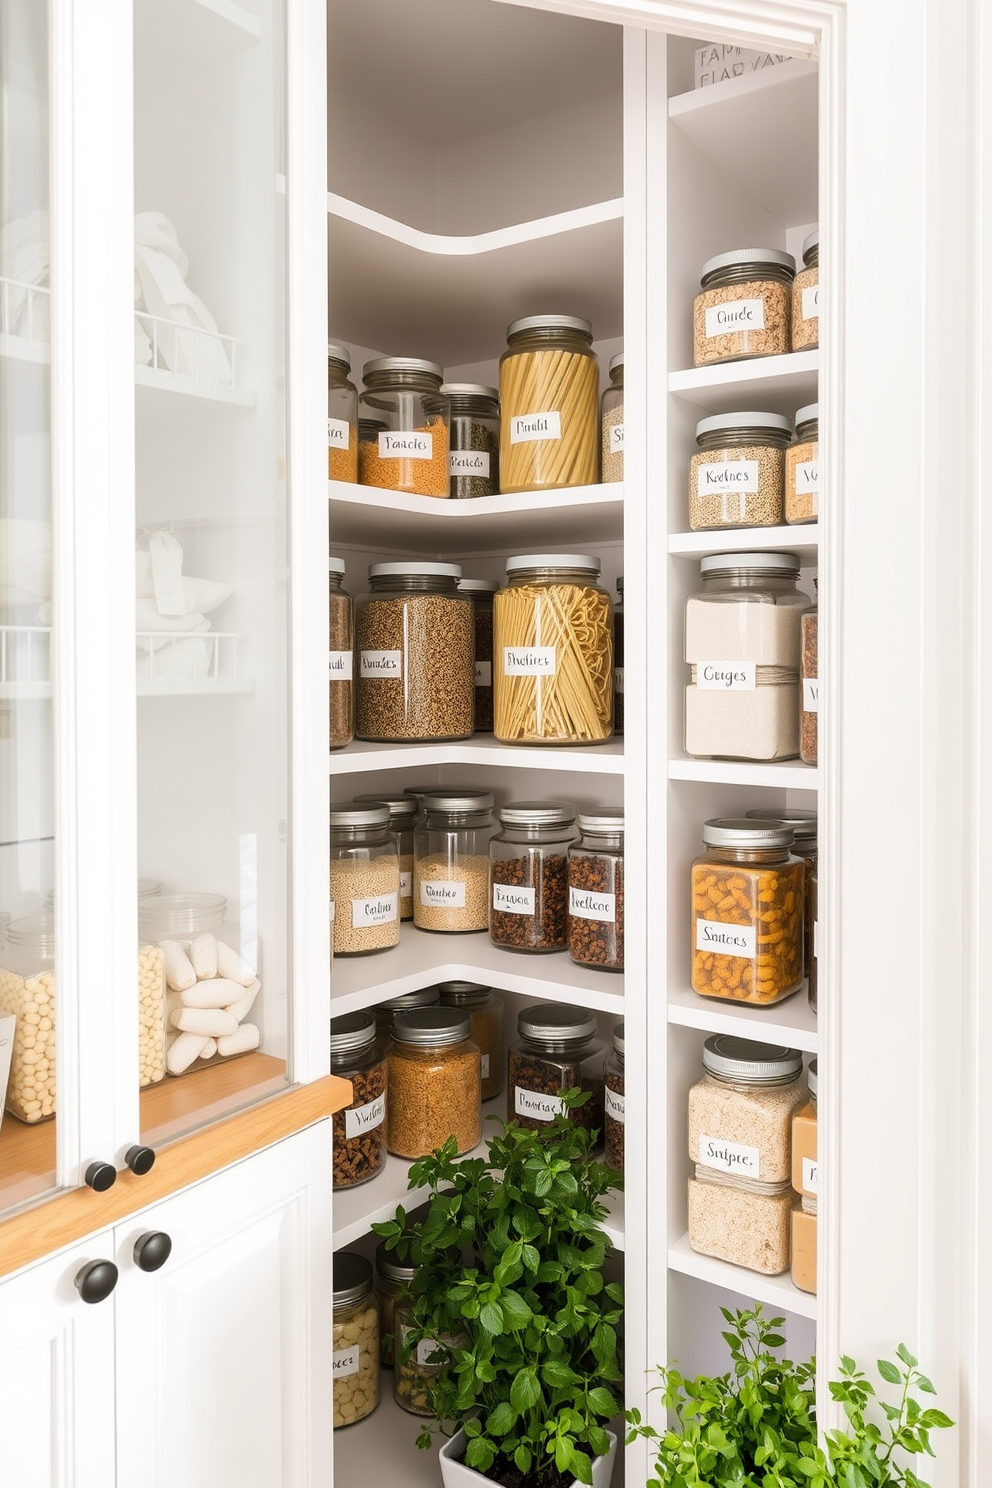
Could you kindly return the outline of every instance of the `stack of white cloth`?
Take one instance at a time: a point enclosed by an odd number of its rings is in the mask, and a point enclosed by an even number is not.
[[[50,338],[50,306],[48,294],[33,294],[28,286],[44,289],[49,287],[50,265],[50,235],[49,214],[43,210],[36,210],[25,217],[12,220],[0,229],[0,277],[11,282],[5,285],[0,303],[0,332],[38,342],[48,342]]]
[[[212,628],[207,615],[232,596],[232,587],[224,583],[183,575],[183,548],[176,538],[166,531],[151,532],[147,548],[136,549],[136,650],[141,681],[171,683],[203,681],[212,675],[215,641],[198,639]]]
[[[140,312],[136,320],[136,359],[139,366],[154,363],[182,376],[189,376],[211,384],[227,385],[231,380],[230,361],[218,334],[218,325],[202,301],[185,283],[190,264],[178,241],[175,227],[162,213],[146,212],[135,217],[135,308]],[[150,324],[142,319],[141,312],[172,323],[154,327],[156,342],[154,355]]]

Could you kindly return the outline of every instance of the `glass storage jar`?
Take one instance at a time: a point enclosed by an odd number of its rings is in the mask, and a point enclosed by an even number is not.
[[[817,1089],[817,1060],[810,1063],[807,1075],[810,1100],[794,1115],[792,1140],[793,1154],[792,1186],[801,1197],[801,1205],[792,1215],[792,1250],[791,1271],[793,1283],[801,1290],[811,1293],[816,1292],[818,1178],[816,1093]]]
[[[438,1006],[397,1013],[393,1020],[392,1038],[387,1048],[387,1142],[390,1153],[412,1160],[428,1155],[454,1136],[458,1155],[476,1147],[481,1138],[481,1061],[479,1047],[470,1039],[470,1016],[465,1010]]]
[[[373,1289],[373,1274],[371,1262],[355,1252],[340,1250],[333,1254],[333,1349],[332,1354],[333,1428],[350,1425],[367,1417],[379,1404],[380,1382],[379,1339],[379,1308]]]
[[[396,1013],[440,1005],[440,995],[437,986],[428,986],[376,1004],[374,1008],[376,1023],[377,1037],[384,1043],[391,1038],[393,1019]]]
[[[331,556],[328,560],[329,578],[329,741],[331,749],[342,748],[354,738],[353,656],[354,637],[352,605],[350,596],[343,588],[345,565],[342,559]]]
[[[579,1006],[557,1003],[530,1006],[519,1013],[517,1022],[518,1038],[509,1049],[507,1118],[536,1133],[566,1111],[560,1092],[577,1087],[591,1096],[585,1104],[572,1108],[568,1116],[572,1123],[597,1133],[593,1150],[602,1147],[603,1129],[605,1044],[599,1040],[596,1014]]]
[[[624,1025],[621,1021],[613,1030],[612,1050],[605,1063],[604,1118],[605,1157],[607,1163],[622,1172],[624,1165],[625,1085],[624,1050]]]
[[[778,355],[791,351],[790,329],[792,284],[795,274],[795,260],[791,254],[774,248],[747,248],[719,254],[703,262],[700,279],[701,291],[694,300],[694,365],[699,366],[757,356]]]
[[[622,737],[624,730],[624,612],[623,608],[624,580],[622,575],[617,580],[618,598],[614,608],[614,734]]]
[[[367,362],[363,368],[364,389],[360,398],[360,413],[383,428],[361,433],[360,476],[364,484],[407,493],[447,498],[449,494],[449,473],[448,402],[441,392],[444,371],[437,363],[409,357],[383,357]]]
[[[4,1110],[28,1124],[51,1118],[56,1113],[56,993],[54,969],[55,947],[54,916],[45,913],[13,920],[7,926],[7,943],[0,955],[0,1016],[14,1016],[15,1022]],[[159,1028],[162,1028],[164,998],[160,984]]]
[[[624,970],[624,808],[610,808],[578,816],[579,841],[570,846],[568,852],[569,892],[568,921],[568,951],[573,962],[601,969]]]
[[[811,922],[808,997],[809,1006],[815,1013],[817,1009],[818,957],[818,882],[817,871],[815,867],[808,880],[807,913]]]
[[[750,552],[708,556],[700,561],[703,590],[687,599],[685,623],[685,660],[692,670],[685,692],[685,751],[690,756],[774,761],[799,755],[800,666],[800,614],[810,601],[797,587],[801,562],[795,554]]]
[[[379,460],[379,435],[388,430],[388,425],[382,420],[378,419],[358,418],[358,482],[363,485],[375,485]]]
[[[369,569],[370,591],[355,600],[355,646],[359,668],[356,686],[356,734],[360,739],[379,742],[438,741],[470,738],[474,728],[475,653],[472,601],[457,589],[462,570],[455,564],[411,561],[372,564]]]
[[[333,1114],[333,1189],[349,1189],[369,1181],[383,1170],[386,1160],[385,1119],[386,1088],[385,1057],[376,1040],[376,1021],[372,1010],[364,1009],[332,1018],[330,1028],[330,1072],[352,1083],[352,1099],[349,1106]]]
[[[506,560],[507,584],[494,598],[494,721],[496,737],[503,742],[526,744],[582,744],[606,742],[612,735],[613,690],[611,597],[599,583],[601,564],[598,557],[574,554],[517,555]]]
[[[504,1056],[503,1047],[504,1006],[501,996],[489,986],[468,981],[446,981],[437,986],[441,1006],[458,1009],[470,1015],[470,1039],[480,1049],[481,1087],[482,1100],[487,1101],[499,1095],[503,1087]]]
[[[691,456],[689,482],[689,523],[691,530],[703,530],[781,525],[782,519],[786,448],[792,442],[792,421],[781,415],[764,412],[736,412],[706,417],[696,424],[697,452]]]
[[[798,1203],[789,1183],[769,1183],[734,1180],[715,1171],[696,1165],[695,1176],[688,1180],[688,1237],[691,1248],[695,1251],[765,1275],[780,1275],[789,1268],[792,1215]]]
[[[419,808],[415,798],[407,794],[391,795],[375,792],[354,796],[355,804],[373,803],[387,806],[390,814],[390,828],[397,841],[400,873],[399,903],[400,921],[408,921],[413,919],[413,872],[414,834]]]
[[[499,387],[501,410],[500,447],[501,490],[506,494],[594,484],[598,478],[600,433],[598,360],[592,348],[592,326],[587,320],[566,315],[528,316],[510,323],[507,330],[508,347],[500,360]]]
[[[819,228],[805,238],[802,247],[803,268],[796,274],[792,294],[792,315],[791,320],[792,350],[797,351],[818,347],[819,293],[818,270]]]
[[[621,482],[623,478],[624,430],[624,355],[622,351],[610,359],[609,365],[610,383],[603,393],[601,407],[601,460],[602,482],[607,483]]]
[[[493,834],[493,797],[491,792],[456,788],[428,793],[424,799],[425,820],[415,833],[414,922],[418,929],[448,933],[470,932],[488,929],[489,875],[489,841]]]
[[[804,891],[804,970],[808,975],[812,951],[812,919],[809,911],[810,893],[810,881],[816,869],[818,849],[818,819],[816,811],[799,808],[784,808],[780,811],[767,808],[747,810],[747,818],[758,821],[775,821],[792,828],[794,834],[793,853],[804,860],[805,868]]]
[[[694,860],[691,869],[691,987],[698,995],[728,1001],[767,1005],[782,1000],[800,988],[803,976],[803,946],[805,862],[791,853],[793,829],[779,822],[760,822],[744,817],[715,819],[705,822],[702,835],[706,853]]]
[[[818,760],[818,607],[815,603],[802,611],[801,619],[801,676],[800,757],[805,764],[816,765]]]
[[[448,399],[450,419],[449,436],[449,493],[451,498],[462,499],[498,494],[499,490],[499,394],[496,388],[483,385],[451,383],[442,385],[441,392]]]
[[[467,594],[472,601],[475,627],[475,693],[474,732],[492,733],[493,729],[493,617],[494,595],[499,587],[498,582],[484,579],[462,579],[459,584],[459,592]]]
[[[396,1300],[405,1293],[416,1272],[417,1267],[398,1258],[397,1252],[386,1249],[386,1242],[382,1240],[375,1250],[375,1286],[380,1308],[380,1362],[382,1367],[393,1368],[396,1336],[395,1311]]]
[[[796,414],[796,442],[787,449],[785,459],[785,495],[784,512],[786,522],[791,525],[807,524],[818,521],[818,403],[801,407]]]
[[[529,952],[550,952],[568,949],[568,844],[575,840],[575,806],[558,802],[511,802],[497,811],[502,830],[490,840],[490,893],[489,926],[491,943],[508,949]]]
[[[433,1415],[430,1399],[431,1384],[450,1367],[451,1352],[464,1340],[448,1337],[440,1341],[428,1338],[420,1339],[414,1344],[409,1341],[410,1335],[417,1327],[413,1311],[413,1300],[409,1297],[398,1297],[395,1303],[394,1312],[396,1336],[394,1359],[393,1395],[397,1405],[411,1414],[428,1417]]]
[[[349,377],[351,365],[350,354],[344,346],[331,342],[328,346],[328,379],[327,426],[330,479],[354,483],[358,481],[358,392]]]
[[[390,828],[390,811],[387,805],[348,802],[332,804],[330,812],[330,896],[335,902],[334,955],[362,955],[384,950],[396,945],[399,939],[399,859],[397,841]]]

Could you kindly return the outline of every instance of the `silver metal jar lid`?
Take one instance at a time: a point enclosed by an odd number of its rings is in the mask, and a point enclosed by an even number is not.
[[[818,1072],[818,1061],[813,1059],[807,1069],[807,1083],[810,1094],[815,1104],[817,1094]]]
[[[330,1049],[334,1055],[359,1050],[373,1041],[377,1032],[374,1013],[369,1009],[361,1009],[332,1019],[330,1025]]]
[[[372,360],[364,364],[362,372],[363,380],[379,372],[406,372],[423,373],[443,381],[443,367],[432,361],[409,357],[380,357]]]
[[[355,803],[371,803],[384,805],[388,808],[391,820],[408,818],[412,821],[419,809],[418,802],[412,795],[389,796],[382,794],[369,793],[359,795],[354,798]]]
[[[345,561],[339,557],[329,556],[328,561],[328,568],[329,572],[345,575]]]
[[[439,1004],[439,993],[437,987],[433,986],[415,990],[377,1004],[378,1008],[387,1011],[392,1014],[419,1008],[435,1006]]]
[[[624,590],[624,576],[622,575],[618,577],[616,587],[618,592],[622,597]]]
[[[757,267],[765,265],[788,269],[795,273],[796,267],[794,255],[784,251],[768,248],[747,248],[724,252],[707,259],[701,266],[700,275],[701,281],[718,270],[739,265],[753,265]]]
[[[339,363],[350,370],[351,366],[351,358],[350,353],[346,347],[340,343],[328,342],[327,353],[328,360]]]
[[[584,318],[565,315],[534,315],[517,319],[508,325],[506,334],[508,339],[518,333],[532,329],[540,328],[577,330],[591,338],[593,333],[592,323]]]
[[[749,848],[787,848],[793,845],[794,837],[794,828],[778,819],[765,821],[744,817],[711,819],[705,822],[702,831],[702,840],[706,845]]]
[[[757,411],[743,411],[715,415],[702,419],[697,423],[695,433],[697,439],[706,433],[737,429],[772,429],[792,435],[794,423],[787,417],[773,413]]]
[[[413,1279],[417,1269],[414,1265],[399,1261],[392,1252],[386,1251],[386,1241],[381,1241],[375,1251],[375,1268],[381,1279],[396,1282],[405,1282]]]
[[[382,804],[357,804],[353,802],[331,803],[330,814],[330,828],[388,826],[390,818],[389,806]]]
[[[451,1007],[470,1007],[477,1006],[487,999],[492,989],[488,984],[479,984],[474,982],[461,980],[453,980],[439,983],[437,987],[442,1006]]]
[[[450,789],[428,792],[423,799],[423,809],[428,812],[460,812],[491,811],[494,804],[494,796],[490,791]]]
[[[556,553],[558,554],[535,554],[519,555],[507,558],[506,563],[507,574],[522,570],[553,568],[561,568],[587,570],[599,574],[601,570],[601,561],[599,557],[588,555]]]
[[[421,1046],[445,1046],[452,1045],[468,1038],[470,1034],[471,1020],[458,1008],[433,1006],[408,1011],[398,1012],[393,1017],[393,1039],[398,1042]]]
[[[814,248],[818,249],[819,243],[819,229],[818,227],[803,240],[802,249],[802,256],[805,262],[807,252]]]
[[[755,821],[780,822],[792,828],[796,841],[816,840],[818,832],[818,816],[816,811],[797,808],[786,808],[780,811],[768,808],[748,809],[745,814],[747,818]]]
[[[624,1023],[622,1022],[614,1026],[613,1035],[613,1047],[616,1052],[620,1054],[624,1054]]]
[[[443,383],[439,392],[445,395],[459,397],[481,397],[498,402],[499,394],[497,388],[485,385],[466,383]]]
[[[797,410],[795,418],[795,422],[797,427],[802,424],[813,421],[819,422],[819,412],[818,403],[814,403],[803,407]]]
[[[608,370],[610,374],[618,367],[623,367],[624,363],[624,352],[619,352],[612,357],[608,364]]]
[[[517,1023],[518,1031],[523,1037],[540,1042],[556,1042],[584,1040],[594,1036],[598,1031],[598,1023],[595,1015],[578,1006],[560,1003],[546,1003],[528,1007],[519,1013]]]
[[[432,576],[461,578],[461,565],[433,562],[405,561],[370,564],[368,571],[368,578],[397,575]]]
[[[494,580],[471,578],[464,578],[459,581],[458,590],[471,594],[494,594],[500,587],[499,582]]]
[[[371,1293],[373,1285],[373,1270],[371,1262],[363,1256],[351,1251],[343,1250],[334,1252],[332,1266],[333,1306],[340,1307],[360,1302]]]
[[[784,1082],[802,1074],[803,1062],[801,1051],[782,1046],[771,1045],[723,1034],[710,1036],[705,1042],[702,1059],[704,1068],[714,1074],[729,1077],[741,1083],[770,1083]]]
[[[522,801],[509,803],[499,808],[497,814],[500,821],[505,825],[520,826],[566,824],[574,822],[577,810],[573,804],[565,802],[535,801]]]
[[[778,575],[799,575],[801,564],[797,554],[782,552],[739,552],[735,553],[714,554],[703,558],[700,563],[700,571],[703,576],[742,569],[755,569]]]
[[[577,819],[578,827],[583,834],[602,835],[624,833],[624,807],[605,809],[591,813],[580,813]]]

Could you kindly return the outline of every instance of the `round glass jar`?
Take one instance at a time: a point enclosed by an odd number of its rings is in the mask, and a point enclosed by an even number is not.
[[[335,901],[334,955],[358,955],[369,954],[396,946],[399,939],[399,859],[397,841],[390,828],[390,811],[386,805],[348,803],[332,804],[330,812],[330,897]]]
[[[490,893],[489,928],[491,943],[508,949],[529,952],[553,952],[568,949],[568,845],[576,839],[574,805],[556,802],[514,802],[497,811],[502,828],[490,841]]]
[[[385,1106],[386,1075],[384,1055],[376,1040],[376,1021],[372,1010],[364,1009],[330,1020],[330,1072],[351,1082],[353,1090],[351,1105],[333,1114],[333,1186],[335,1190],[356,1187],[372,1179],[384,1168],[386,1159]]]
[[[777,821],[761,822],[744,817],[708,820],[702,830],[705,854],[695,859],[690,870],[691,906],[690,929],[691,987],[699,996],[766,1006],[787,997],[800,988],[803,978],[805,862],[791,853],[793,829]]]
[[[790,329],[792,284],[795,274],[795,261],[791,253],[769,248],[747,248],[719,254],[703,262],[700,279],[701,291],[694,300],[694,365],[700,366],[758,356],[780,355],[791,351]]]
[[[0,1015],[14,1015],[15,1023],[5,1105],[8,1113],[29,1124],[52,1118],[56,1112],[56,1039],[55,924],[51,913],[11,920],[7,927],[7,942],[0,956]],[[159,1024],[162,1028],[164,997],[160,988]]]
[[[355,804],[373,803],[388,806],[391,830],[396,838],[399,855],[400,882],[399,897],[400,921],[413,920],[413,895],[414,833],[419,810],[417,800],[411,795],[386,795],[382,793],[370,793],[354,796]]]
[[[351,365],[350,353],[343,345],[331,342],[328,346],[328,379],[327,426],[330,479],[354,483],[358,481],[358,392],[349,377]]]
[[[818,879],[815,867],[808,880],[807,911],[811,924],[808,993],[808,1004],[815,1014],[817,1010],[818,957],[817,935],[818,923]]]
[[[354,640],[352,602],[350,596],[343,588],[345,565],[343,560],[332,556],[328,558],[329,580],[329,743],[331,749],[342,748],[354,738],[353,661]]]
[[[333,1348],[332,1356],[333,1428],[350,1425],[367,1417],[379,1403],[380,1384],[379,1307],[373,1288],[372,1262],[354,1252],[339,1249],[333,1256]]]
[[[622,575],[617,580],[617,601],[614,608],[614,734],[622,737],[624,730],[624,612],[623,608],[624,580]]]
[[[391,1039],[393,1019],[396,1013],[439,1006],[440,996],[437,986],[430,986],[407,993],[377,1004],[373,1009],[376,1021],[377,1038],[384,1043]]]
[[[489,842],[494,832],[492,792],[457,788],[425,794],[423,805],[425,820],[415,833],[414,922],[418,929],[447,933],[481,931],[488,929],[489,877]]]
[[[522,744],[585,744],[606,742],[612,735],[613,689],[611,596],[599,583],[601,564],[598,557],[575,554],[532,554],[507,559],[507,584],[494,598],[494,730],[499,741]]]
[[[610,383],[603,393],[601,403],[601,476],[603,483],[614,483],[623,481],[624,425],[624,355],[622,351],[610,359],[609,366]]]
[[[791,443],[793,430],[791,420],[778,414],[761,412],[737,412],[706,417],[696,424],[697,452],[691,456],[689,480],[689,524],[692,531],[781,525],[783,515],[784,474],[787,448]]]
[[[393,1368],[396,1337],[395,1310],[396,1300],[406,1292],[416,1273],[416,1267],[398,1259],[396,1252],[386,1250],[386,1242],[382,1240],[375,1250],[375,1286],[380,1308],[380,1362],[382,1367]]]
[[[587,320],[566,315],[528,316],[510,323],[507,330],[508,347],[500,359],[499,388],[501,411],[500,446],[501,489],[505,493],[526,492],[592,484],[598,480],[600,432],[598,359],[592,348],[592,326]]]
[[[470,1039],[480,1049],[481,1063],[481,1092],[483,1102],[495,1098],[502,1091],[504,1064],[503,1038],[504,1008],[502,998],[488,986],[466,981],[448,981],[437,985],[441,1006],[458,1009],[470,1015]]]
[[[431,1384],[449,1368],[451,1349],[458,1347],[463,1339],[445,1338],[440,1344],[434,1339],[421,1339],[414,1344],[409,1342],[409,1336],[417,1327],[413,1310],[413,1298],[400,1296],[395,1302],[394,1313],[396,1338],[394,1358],[393,1396],[396,1402],[402,1409],[417,1416],[429,1417],[433,1415],[430,1399]]]
[[[441,393],[448,398],[450,420],[449,433],[449,493],[451,498],[466,499],[498,494],[499,490],[499,394],[496,388],[483,385],[452,383],[441,386]]]
[[[793,287],[791,327],[792,350],[797,351],[818,347],[819,291],[818,270],[819,228],[805,238],[802,247],[803,268],[796,275]]]
[[[461,579],[458,592],[466,594],[472,601],[475,625],[475,701],[474,724],[475,732],[491,733],[493,729],[493,617],[494,595],[500,586],[496,581],[481,579]]]
[[[603,1136],[605,1044],[598,1038],[598,1024],[595,1014],[579,1006],[557,1003],[530,1006],[519,1013],[517,1023],[518,1039],[509,1049],[508,1070],[507,1119],[538,1133],[565,1110],[560,1092],[577,1087],[590,1093],[588,1102],[569,1111],[570,1121],[597,1134],[594,1150],[601,1149]]]
[[[796,413],[796,442],[787,449],[785,459],[785,489],[784,512],[786,522],[794,526],[818,521],[818,403],[801,407]]]
[[[391,1040],[387,1048],[387,1143],[391,1153],[410,1160],[427,1156],[454,1136],[458,1155],[473,1149],[481,1139],[481,1062],[479,1049],[470,1039],[470,1015],[461,1009],[434,1007],[395,1014]]]
[[[604,1114],[605,1159],[608,1164],[622,1172],[624,1165],[625,1083],[624,1054],[624,1023],[618,1023],[613,1030],[612,1048],[605,1065]]]
[[[708,556],[700,561],[703,590],[687,599],[685,621],[685,659],[692,671],[685,693],[685,752],[692,757],[734,758],[766,761],[797,757],[799,749],[800,682],[800,614],[810,601],[797,587],[801,562],[796,554],[750,552]]]
[[[359,466],[361,483],[401,492],[447,498],[449,493],[448,401],[442,394],[443,369],[436,363],[415,358],[383,357],[367,362],[363,368],[364,389],[360,398],[360,412],[370,423],[369,431],[359,430],[362,444]],[[372,422],[383,427],[371,429]]]
[[[801,617],[801,678],[800,757],[805,764],[816,765],[818,761],[818,607],[816,603],[803,610]]]
[[[579,840],[568,848],[569,893],[568,914],[568,950],[572,961],[595,968],[622,971],[624,962],[624,808],[611,808],[578,816]]]
[[[804,971],[809,974],[812,951],[812,919],[809,908],[810,900],[810,881],[816,870],[818,850],[818,817],[816,811],[799,808],[784,808],[780,811],[766,808],[748,810],[745,814],[748,819],[767,822],[777,822],[792,829],[794,834],[793,853],[804,860],[805,868],[804,891]]]

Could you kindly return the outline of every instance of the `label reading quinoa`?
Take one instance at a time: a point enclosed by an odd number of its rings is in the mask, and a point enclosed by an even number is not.
[[[610,426],[610,430],[609,447],[610,453],[623,453],[624,447],[624,425],[621,421],[621,423]]]
[[[347,421],[328,417],[327,424],[328,447],[347,451],[350,447],[350,427]]]
[[[805,462],[798,462],[795,467],[795,483],[797,495],[805,493],[818,493],[818,460]]]
[[[480,660],[475,662],[475,687],[491,688],[492,684],[492,662]]]
[[[534,887],[501,884],[493,882],[492,908],[499,912],[533,916],[536,912],[535,895],[536,891]]]
[[[807,320],[818,318],[819,308],[819,284],[802,289],[802,319]]]
[[[624,691],[624,667],[619,667],[614,669],[614,687],[615,693],[623,695]]]
[[[353,676],[353,651],[329,651],[329,680],[351,681]]]
[[[551,1122],[555,1116],[565,1112],[565,1106],[561,1097],[556,1095],[531,1091],[515,1085],[514,1090],[514,1108],[516,1116],[524,1116],[542,1122]]]
[[[519,416],[510,417],[510,444],[546,440],[561,440],[561,417],[558,411],[548,411]]]
[[[381,651],[361,651],[360,674],[363,679],[380,678],[391,680],[401,680],[403,671],[401,650],[385,650]]]
[[[699,918],[696,923],[696,949],[724,955],[753,959],[756,953],[755,927],[751,925],[736,925]]]
[[[400,898],[411,898],[413,891],[413,876],[411,871],[400,872]]]
[[[449,455],[449,477],[473,476],[487,479],[490,475],[490,455],[488,451],[460,451],[450,450]]]
[[[818,1194],[818,1160],[805,1157],[802,1160],[802,1187],[805,1192]]]
[[[420,884],[420,902],[422,906],[442,908],[461,909],[466,908],[466,885],[464,881],[442,881],[422,880]]]
[[[760,1179],[760,1148],[733,1142],[700,1133],[698,1161],[701,1165],[727,1173],[740,1175],[755,1180]]]
[[[379,457],[383,459],[402,458],[429,461],[433,459],[433,433],[426,431],[399,431],[394,433],[388,432],[380,432],[378,440],[379,446]]]
[[[360,1366],[360,1348],[357,1344],[347,1349],[333,1351],[332,1357],[333,1378],[341,1378],[357,1374]]]
[[[509,676],[534,675],[554,675],[556,670],[556,647],[546,647],[516,648],[504,647],[504,675]]]
[[[818,679],[812,678],[803,678],[803,711],[809,713],[818,713]]]
[[[764,301],[759,298],[731,301],[705,308],[705,334],[707,338],[740,332],[765,330]]]
[[[395,921],[398,916],[398,894],[393,893],[370,898],[352,900],[352,927],[379,926]]]
[[[757,461],[747,460],[730,460],[723,462],[703,463],[697,466],[697,493],[699,497],[731,490],[748,494],[757,494],[759,490],[759,466]]]
[[[756,687],[756,663],[749,661],[709,661],[696,663],[696,685],[699,690],[717,690],[754,691]]]
[[[615,923],[616,915],[616,894],[599,891],[586,890],[570,887],[569,894],[569,913],[575,917],[602,922]]]
[[[625,1121],[625,1098],[624,1094],[611,1090],[608,1085],[604,1088],[605,1114],[622,1125]]]
[[[382,1125],[385,1115],[385,1093],[369,1103],[345,1111],[345,1129],[346,1139],[352,1139]]]

